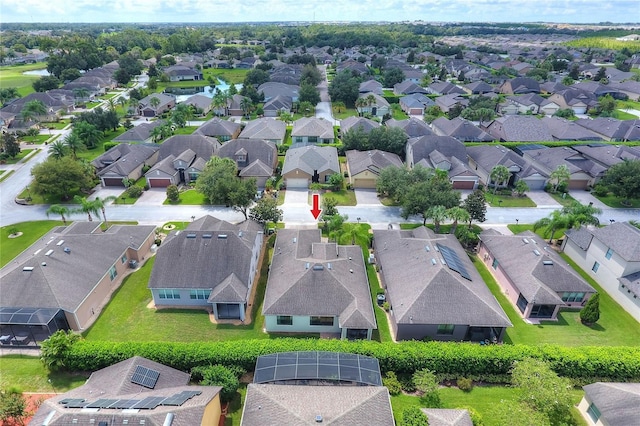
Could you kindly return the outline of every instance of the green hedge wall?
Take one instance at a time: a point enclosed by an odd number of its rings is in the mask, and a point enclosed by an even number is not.
[[[284,338],[283,339],[234,341],[215,343],[168,343],[160,342],[138,343],[119,343],[79,341],[74,344],[66,355],[65,363],[71,371],[94,371],[136,355],[142,356],[187,372],[197,366],[218,364],[241,367],[252,372],[258,355],[280,352],[313,350],[355,353],[378,358],[382,371],[394,371],[398,373],[410,373],[423,368],[428,368],[438,374],[452,377],[508,375],[514,362],[529,357],[545,359],[559,375],[575,379],[598,378],[602,380],[619,381],[640,380],[640,347],[576,347],[570,348],[553,345],[530,346],[518,345],[481,345],[469,343],[420,342],[382,343],[367,341],[351,341]]]

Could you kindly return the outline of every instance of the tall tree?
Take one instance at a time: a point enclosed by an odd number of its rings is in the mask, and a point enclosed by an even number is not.
[[[436,205],[429,208],[426,213],[427,217],[433,220],[435,233],[438,234],[440,233],[440,226],[441,222],[447,219],[447,210],[444,206],[440,205]]]
[[[455,234],[459,222],[467,223],[470,219],[470,215],[468,211],[463,208],[458,206],[454,206],[446,211],[447,217],[453,220],[453,223],[450,230],[450,234]]]
[[[578,201],[574,201],[568,205],[567,205],[562,208],[562,213],[568,217],[567,222],[568,227],[578,228],[583,225],[592,225],[596,226],[600,223],[597,216],[602,214],[602,209],[595,207],[591,204],[586,205],[582,204]]]
[[[320,95],[318,90],[316,87],[309,84],[304,83],[300,85],[299,96],[299,102],[308,102],[315,107],[320,101]]]
[[[463,203],[463,207],[469,214],[468,227],[471,228],[472,221],[483,222],[486,220],[486,209],[487,211],[485,195],[483,191],[479,189],[477,189],[467,196]]]
[[[107,196],[103,198],[97,197],[96,197],[94,201],[95,206],[102,212],[102,215],[104,219],[105,225],[108,226],[108,221],[106,215],[106,206],[108,203],[113,201],[117,199],[117,197],[115,196]]]
[[[582,323],[588,325],[592,325],[596,323],[600,318],[599,297],[599,292],[590,297],[585,306],[581,309],[580,314],[580,318]]]
[[[550,173],[550,181],[554,182],[553,187],[553,192],[557,192],[560,186],[564,186],[570,179],[571,173],[567,165],[563,164],[559,164],[555,170]]]
[[[77,133],[71,132],[73,133],[68,134],[62,142],[65,147],[70,151],[71,151],[73,159],[77,159],[77,152],[80,151],[86,150],[86,146],[80,138]],[[54,143],[59,142],[57,139]]]
[[[91,149],[96,147],[99,142],[102,138],[102,132],[99,131],[96,126],[85,121],[79,121],[74,124],[73,132],[77,137],[87,148]]]
[[[78,195],[74,195],[74,202],[80,206],[72,211],[79,213],[83,213],[87,214],[89,221],[93,221],[92,213],[97,216],[99,215],[100,209],[97,204],[93,200],[89,200],[85,197],[82,197]]]
[[[640,198],[640,160],[634,160],[626,159],[621,162],[610,167],[606,172],[600,183],[616,196],[622,198],[625,204],[629,204],[629,199],[636,199]]]
[[[34,120],[39,123],[40,119],[47,114],[47,109],[43,102],[39,100],[32,100],[25,103],[21,111],[21,117],[23,121],[27,122],[31,120]]]
[[[49,145],[48,151],[51,157],[55,159],[59,159],[67,155],[68,151],[68,147],[63,140],[57,139]]]
[[[257,201],[256,205],[250,209],[249,218],[265,226],[268,222],[276,223],[282,220],[283,216],[283,210],[279,209],[275,198],[268,196],[266,196]]]
[[[71,212],[69,208],[63,205],[57,204],[53,204],[46,210],[46,214],[48,218],[50,214],[58,214],[62,217],[61,218],[65,226],[67,224],[66,217],[70,212]]]
[[[15,157],[19,154],[21,150],[19,141],[13,133],[7,132],[1,134],[0,141],[0,147],[2,152],[11,158]]]
[[[64,157],[58,160],[51,157],[43,162],[34,166],[31,171],[34,178],[31,188],[36,193],[47,196],[68,200],[73,194],[83,190],[87,190],[93,187],[93,177],[81,163],[69,157]]]
[[[534,223],[533,230],[536,231],[541,228],[545,228],[545,235],[550,234],[549,244],[551,244],[557,230],[560,229],[569,227],[569,216],[565,214],[560,210],[555,210],[548,217],[540,219]]]
[[[154,109],[154,113],[157,114],[157,108],[161,102],[159,98],[155,96],[154,96],[149,99],[149,105]]]
[[[498,187],[503,185],[507,183],[511,175],[508,168],[503,165],[497,165],[492,168],[490,175],[490,179],[493,183],[494,188],[493,193],[495,194]]]

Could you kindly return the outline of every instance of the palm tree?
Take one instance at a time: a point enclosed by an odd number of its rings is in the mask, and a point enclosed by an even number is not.
[[[75,99],[79,99],[81,104],[85,103],[89,95],[89,90],[83,87],[80,87],[73,90],[74,96]]]
[[[34,118],[38,123],[41,116],[45,116],[47,113],[47,109],[43,102],[39,100],[32,100],[25,103],[22,109],[20,114],[22,119],[25,123]]]
[[[551,244],[557,229],[565,228],[569,227],[570,221],[569,216],[565,214],[560,210],[554,210],[549,217],[543,218],[534,223],[533,227],[534,233],[537,229],[544,228],[545,230],[545,234],[550,233],[549,245]]]
[[[158,143],[161,139],[162,141],[162,126],[157,126],[153,128],[150,134],[151,137],[153,142],[156,143]]]
[[[456,206],[447,210],[447,217],[453,220],[453,223],[450,230],[450,234],[455,234],[459,222],[467,223],[470,219],[470,215],[468,211],[461,207]]]
[[[76,209],[72,212],[81,213],[87,213],[89,221],[93,221],[92,213],[98,215],[100,211],[100,207],[93,201],[75,194],[74,201],[81,206]]]
[[[437,235],[440,230],[440,226],[441,222],[445,220],[448,216],[447,215],[447,210],[444,206],[440,205],[436,205],[429,208],[427,211],[425,216],[432,219],[434,224],[434,230]]]
[[[345,110],[346,107],[343,101],[337,101],[332,103],[332,108],[335,113],[340,113]]]
[[[14,99],[19,97],[19,94],[16,87],[8,87],[0,91],[0,103],[4,104]]]
[[[240,108],[242,109],[243,113],[246,117],[247,118],[249,118],[250,113],[253,106],[251,99],[245,97],[244,96],[240,103]]]
[[[86,147],[85,145],[78,135],[72,132],[66,137],[63,142],[64,146],[70,150],[74,159],[77,159],[77,152],[85,149]],[[53,143],[58,142],[57,140]]]
[[[218,111],[222,110],[222,115],[226,115],[226,109],[229,96],[227,91],[217,91],[212,100],[212,105],[214,109]]]
[[[378,102],[373,94],[369,94],[365,99],[366,105],[369,106],[375,105]]]
[[[367,102],[365,98],[361,97],[360,97],[356,100],[355,105],[355,106],[359,113],[362,114],[362,113],[361,109],[367,106]]]
[[[506,166],[502,165],[497,165],[490,171],[490,179],[493,183],[494,187],[493,193],[495,196],[498,186],[499,186],[507,183],[511,175],[510,174],[509,170]]]
[[[124,96],[120,96],[119,98],[118,96],[117,103],[124,109],[126,114],[126,108],[125,110],[128,101],[127,100]]]
[[[569,169],[567,165],[561,163],[555,170],[551,172],[550,177],[550,181],[554,181],[553,192],[557,192],[559,186],[563,184],[569,182],[571,174]]]
[[[149,101],[150,106],[154,108],[154,115],[157,115],[157,108],[161,102],[160,99],[154,96]]]
[[[100,209],[104,218],[105,225],[108,226],[108,220],[107,220],[105,208],[106,204],[117,199],[117,197],[115,196],[108,196],[103,198],[97,197],[94,201],[95,206]]]
[[[67,224],[65,215],[67,215],[71,212],[68,207],[58,204],[52,204],[46,211],[47,216],[48,218],[50,214],[58,214],[60,215],[62,220],[65,225]]]
[[[592,204],[584,205],[577,201],[573,201],[569,206],[563,206],[562,213],[568,216],[568,223],[569,227],[578,228],[583,225],[592,225],[596,226],[600,223],[597,215],[602,214],[602,209],[593,206]]]
[[[64,157],[67,153],[68,148],[64,141],[58,139],[49,145],[49,153],[53,158],[58,159]]]

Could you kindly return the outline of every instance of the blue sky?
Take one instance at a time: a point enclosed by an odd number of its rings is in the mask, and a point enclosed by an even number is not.
[[[280,21],[423,21],[524,22],[542,21],[547,22],[592,23],[607,21],[616,23],[631,22],[640,22],[640,0],[402,0],[329,0],[323,1],[293,0],[78,0],[0,0],[0,22],[233,22]]]

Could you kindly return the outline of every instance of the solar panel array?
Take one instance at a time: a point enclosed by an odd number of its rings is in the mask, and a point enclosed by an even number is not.
[[[446,246],[437,243],[437,247],[442,255],[447,265],[450,269],[455,271],[459,273],[462,277],[470,281],[472,280],[464,265],[460,259],[455,251]]]
[[[134,374],[132,375],[131,382],[148,388],[152,390],[155,386],[159,377],[159,372],[155,370],[150,369],[143,366],[137,365]]]
[[[184,391],[167,397],[165,396],[152,396],[141,399],[116,399],[104,398],[89,402],[84,399],[78,398],[69,398],[58,402],[66,408],[86,408],[109,409],[154,409],[159,406],[180,406],[195,396],[201,394],[201,391]]]

